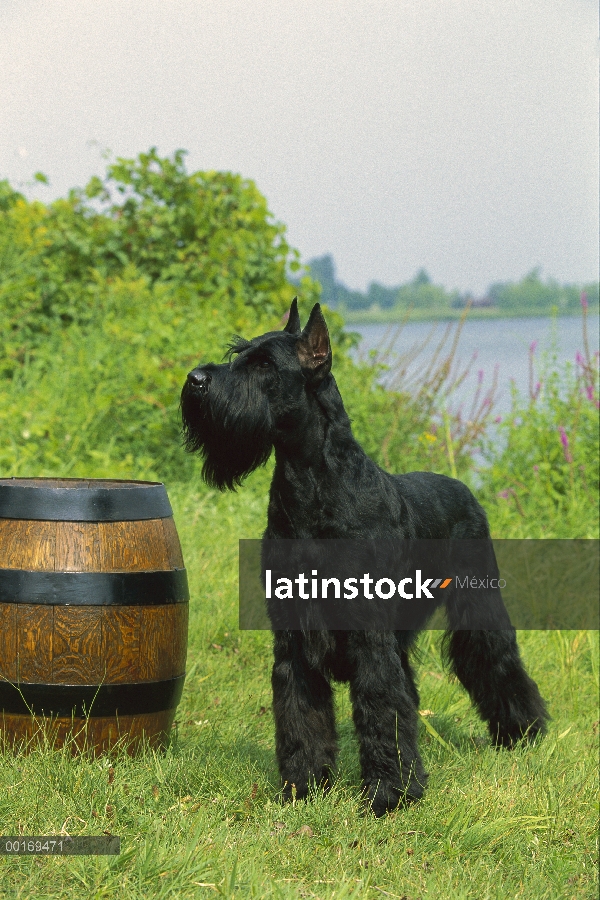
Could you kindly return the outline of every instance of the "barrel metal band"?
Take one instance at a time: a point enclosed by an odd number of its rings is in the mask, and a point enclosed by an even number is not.
[[[22,683],[15,684],[0,680],[0,712],[7,714],[28,714],[65,717],[107,717],[155,713],[176,708],[181,698],[185,675],[162,681],[118,684],[84,685],[47,684],[43,683]]]
[[[30,571],[18,569],[0,569],[0,603],[40,604],[62,606],[151,606],[184,603],[189,600],[189,594],[186,569],[182,568],[165,571],[99,573],[95,572],[56,572]]]
[[[0,518],[9,518],[30,520],[75,521],[106,522],[111,521],[129,521],[171,517],[173,512],[163,483],[133,484],[128,487],[118,487],[108,488],[98,487],[64,488],[45,487],[41,485],[22,485],[5,481],[0,484]]]

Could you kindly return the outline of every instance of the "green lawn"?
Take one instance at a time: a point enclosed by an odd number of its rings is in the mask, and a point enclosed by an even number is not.
[[[330,897],[381,898],[544,898],[597,897],[598,688],[598,634],[594,632],[530,632],[519,635],[523,655],[549,704],[552,720],[547,737],[531,748],[495,752],[460,685],[444,673],[439,652],[440,633],[423,633],[420,644],[421,746],[430,781],[424,801],[379,820],[361,813],[357,752],[347,688],[337,688],[341,756],[337,782],[328,796],[284,807],[279,804],[270,692],[271,638],[267,632],[240,632],[237,628],[237,538],[259,536],[264,521],[268,472],[259,471],[239,494],[219,495],[203,487],[168,485],[190,577],[191,613],[188,676],[171,747],[164,753],[149,752],[134,759],[118,753],[95,760],[39,747],[28,755],[4,755],[0,772],[0,821],[3,834],[94,834],[107,830],[122,837],[120,857],[0,858],[0,896],[4,898]]]

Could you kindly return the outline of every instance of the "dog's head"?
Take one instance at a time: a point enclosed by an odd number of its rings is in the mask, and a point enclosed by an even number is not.
[[[249,341],[238,337],[231,343],[224,363],[198,366],[189,373],[181,395],[181,407],[184,443],[187,450],[201,453],[204,458],[203,476],[208,483],[221,489],[234,489],[248,474],[268,460],[273,447],[278,441],[292,443],[300,436],[310,413],[309,397],[325,380],[331,369],[332,355],[327,327],[319,304],[314,305],[306,326],[302,331],[296,299],[293,300],[284,329],[259,336]]]

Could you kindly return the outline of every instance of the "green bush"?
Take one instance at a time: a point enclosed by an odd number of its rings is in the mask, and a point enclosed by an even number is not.
[[[172,159],[161,159],[153,149],[134,160],[121,159],[109,166],[105,180],[94,177],[84,190],[71,190],[67,197],[46,206],[38,202],[30,203],[3,182],[0,192],[0,308],[2,316],[0,339],[4,369],[7,374],[53,332],[76,324],[85,329],[96,328],[104,302],[116,281],[145,282],[149,291],[156,285],[169,285],[169,301],[163,288],[160,302],[171,302],[187,308],[186,317],[195,316],[199,329],[208,315],[224,314],[230,329],[244,330],[283,315],[295,291],[286,278],[289,271],[299,270],[298,254],[287,245],[284,226],[272,221],[266,202],[253,183],[230,173],[185,173],[183,151],[176,152]],[[301,287],[306,298],[317,297],[317,287],[305,278]]]
[[[0,470],[5,475],[49,475],[187,480],[197,471],[198,461],[181,451],[178,397],[188,370],[199,361],[219,360],[232,334],[231,317],[217,311],[200,318],[185,287],[151,282],[125,274],[98,286],[97,316],[84,327],[76,323],[54,331],[16,366],[11,376],[0,380]],[[350,342],[334,313],[327,313],[334,345],[334,370],[358,437],[375,461],[397,471],[423,467],[449,472],[446,444],[435,439],[430,409],[407,393],[386,391],[377,381],[381,369],[368,364],[355,365],[345,353]],[[467,449],[456,454],[460,473],[467,472],[471,461]],[[246,331],[247,335],[278,326],[274,318]]]

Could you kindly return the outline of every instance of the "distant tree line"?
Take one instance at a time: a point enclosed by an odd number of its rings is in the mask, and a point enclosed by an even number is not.
[[[476,297],[470,294],[447,290],[442,286],[434,284],[425,269],[421,268],[410,282],[394,287],[386,287],[375,281],[371,282],[366,292],[351,290],[336,278],[335,265],[332,255],[328,254],[312,260],[307,264],[311,277],[322,285],[322,302],[335,309],[353,311],[373,309],[388,310],[430,310],[434,312],[463,308],[470,302],[474,308],[493,308],[507,312],[529,310],[549,311],[555,306],[561,313],[579,310],[582,291],[586,293],[588,302],[593,305],[598,303],[599,287],[598,283],[583,285],[562,285],[554,279],[542,280],[539,268],[534,269],[517,282],[499,282],[491,285],[484,296]]]

